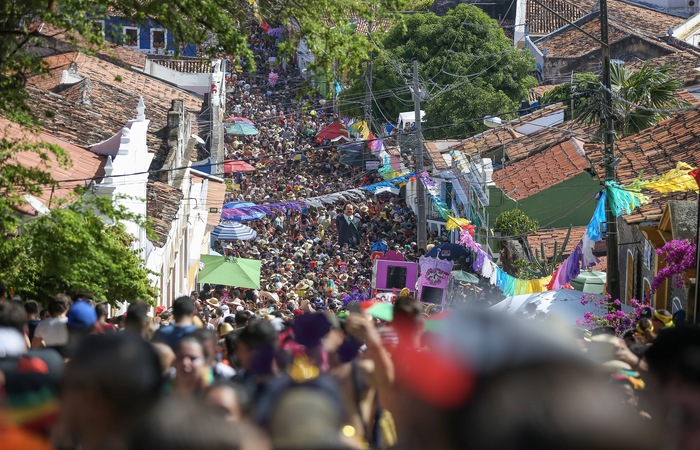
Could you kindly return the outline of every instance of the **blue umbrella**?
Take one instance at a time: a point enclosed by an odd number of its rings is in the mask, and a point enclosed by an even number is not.
[[[463,246],[458,244],[450,243],[446,243],[435,246],[425,255],[431,257],[437,257],[441,259],[449,260],[453,261],[468,256],[468,250]]]
[[[234,202],[229,202],[224,204],[223,207],[225,209],[236,209],[244,207],[256,206],[256,204],[251,202],[241,201],[232,201]]]
[[[240,222],[258,220],[264,217],[266,213],[242,209],[239,208],[246,208],[258,205],[250,202],[236,201],[224,204],[221,215],[222,220],[230,220]]]
[[[211,234],[213,239],[222,241],[245,240],[253,239],[258,235],[252,228],[236,222],[224,222],[214,228]]]

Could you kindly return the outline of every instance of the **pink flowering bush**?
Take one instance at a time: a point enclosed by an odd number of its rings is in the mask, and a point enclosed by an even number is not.
[[[692,244],[688,239],[682,240],[673,240],[664,245],[662,248],[656,250],[657,255],[661,256],[666,264],[656,275],[653,280],[651,285],[652,293],[656,291],[666,279],[672,279],[676,288],[682,288],[684,285],[684,280],[681,274],[694,266],[696,251],[696,244]]]
[[[274,72],[270,72],[268,76],[268,84],[271,86],[275,86],[278,80],[279,76],[279,75]]]
[[[621,308],[621,303],[619,299],[610,302],[610,295],[603,298],[590,294],[584,294],[581,300],[581,305],[595,304],[596,310],[584,313],[583,318],[576,321],[577,325],[591,329],[602,327],[613,327],[616,333],[619,337],[623,336],[625,332],[635,327],[637,322],[641,316],[642,310],[650,305],[648,303],[634,299],[630,300],[631,311],[625,313]]]

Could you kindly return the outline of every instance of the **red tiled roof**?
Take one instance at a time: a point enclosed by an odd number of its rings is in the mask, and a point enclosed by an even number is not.
[[[686,21],[687,19],[643,6],[619,0],[608,0],[609,16],[610,20],[625,25],[638,31],[653,36],[665,36],[670,28],[674,28]]]
[[[664,65],[670,65],[673,70],[673,74],[682,81],[683,86],[689,86],[697,84],[700,80],[700,73],[695,69],[700,67],[700,51],[689,49],[682,49],[666,55],[646,61],[636,60],[624,63],[632,70],[639,70],[647,61],[653,67],[658,67]]]
[[[696,109],[679,113],[655,126],[634,135],[625,138],[615,143],[615,155],[621,160],[616,167],[617,180],[623,184],[628,184],[640,176],[644,179],[660,176],[676,166],[676,162],[684,162],[694,167],[700,166],[700,110]],[[624,218],[629,223],[635,223],[658,220],[668,199],[690,200],[698,197],[693,192],[669,195],[665,197],[650,191],[648,195],[650,202]],[[599,175],[604,173],[602,146],[598,144],[589,144],[585,146],[586,153],[595,170]]]
[[[700,99],[688,91],[683,89],[677,92],[677,95],[681,100],[686,102],[693,106],[697,107],[700,106]]]
[[[546,259],[554,257],[554,244],[557,243],[560,250],[569,228],[558,228],[560,229],[540,230],[536,233],[527,236],[527,242],[532,251],[533,257],[541,250],[541,244],[543,244]],[[570,255],[574,248],[581,241],[587,227],[582,226],[580,227],[571,227],[571,232],[567,246],[563,256],[565,258]],[[594,266],[589,269],[593,270],[606,271],[607,260],[607,256],[599,256],[599,262]],[[596,243],[595,251],[605,251],[605,242]]]
[[[51,174],[55,181],[99,177],[104,176],[104,166],[106,162],[106,157],[93,153],[86,149],[61,140],[50,134],[44,133],[35,134],[3,118],[0,118],[0,129],[1,137],[11,142],[22,142],[36,144],[42,142],[62,147],[70,159],[70,163],[65,167],[61,167],[55,157],[47,151],[49,157],[47,161],[43,161],[37,153],[31,152],[17,152],[11,159],[27,167],[34,167],[39,168]],[[61,182],[53,191],[50,186],[44,186],[41,195],[37,196],[47,206],[51,200],[51,206],[57,206],[56,200],[71,197],[74,187],[85,186],[89,181]],[[32,207],[23,208],[22,212],[32,215],[37,214]]]
[[[590,166],[587,160],[576,149],[580,144],[573,139],[569,139],[548,149],[494,172],[493,179],[495,185],[501,189],[512,199],[521,200],[548,189],[581,173]]]
[[[202,99],[191,93],[149,76],[119,67],[110,62],[78,52],[49,56],[43,59],[49,66],[54,68],[67,67],[74,62],[77,74],[84,77],[90,77],[93,81],[97,81],[132,94],[145,97],[148,112],[149,103],[153,104],[167,102],[172,99],[183,99],[185,108],[188,112],[195,113],[202,109]],[[54,75],[53,79],[55,83],[54,89],[60,85],[60,72],[58,78]],[[41,77],[31,77],[28,82],[32,83]],[[169,103],[165,109],[169,109]]]
[[[490,129],[467,139],[450,148],[450,150],[454,150],[462,152],[468,155],[481,153],[484,154],[497,147],[502,146],[525,135],[516,132],[509,127]]]
[[[101,59],[106,60],[116,65],[127,68],[134,67],[144,69],[147,56],[140,52],[123,46],[108,42],[99,48],[93,45],[87,45],[80,35],[69,34],[64,30],[48,23],[37,24],[37,34],[60,45],[52,45],[64,52],[76,49],[71,40],[75,42],[78,46],[82,46],[94,51],[96,56]]]
[[[174,219],[175,221],[180,207],[180,202],[184,196],[181,190],[159,181],[149,181],[147,184],[147,217],[152,223],[155,236],[154,244],[159,247],[163,247],[166,244]]]
[[[445,170],[450,168],[442,154],[449,152],[453,145],[460,143],[460,140],[450,139],[447,140],[435,141],[426,141],[424,144],[426,150],[436,170]],[[446,146],[441,150],[438,146],[439,143],[452,144]]]
[[[623,138],[615,143],[615,154],[621,161],[616,167],[617,178],[622,184],[630,183],[642,174],[645,179],[661,175],[674,168],[677,162],[681,161],[689,164],[694,167],[700,166],[700,110],[695,109],[676,114],[675,116],[637,134]],[[586,153],[598,174],[604,174],[602,147],[598,144],[587,144]]]
[[[609,41],[611,45],[631,35],[634,35],[669,51],[674,51],[673,47],[659,40],[654,39],[654,37],[665,36],[669,28],[675,27],[683,23],[685,19],[651,9],[617,0],[609,0],[610,17],[609,30]],[[558,32],[537,41],[537,46],[542,51],[547,50],[547,57],[575,58],[600,49],[600,43],[570,25]],[[600,36],[600,21],[597,13],[577,23],[578,27],[593,36]]]
[[[517,128],[523,125],[541,118],[548,116],[552,114],[566,109],[568,107],[560,102],[547,105],[530,113],[524,115],[512,121],[508,121],[508,126],[513,128]]]
[[[539,101],[542,95],[552,90],[558,86],[560,86],[556,84],[548,84],[536,86],[530,89],[529,93],[529,97],[530,101]]]
[[[570,25],[562,31],[537,41],[536,45],[542,51],[547,53],[547,57],[570,58],[576,58],[591,52],[599,50],[601,44]],[[595,36],[600,36],[600,25],[599,20],[597,17],[579,25],[580,28],[589,34]],[[629,33],[611,24],[609,28],[609,41],[611,44],[627,37]]]
[[[78,145],[87,146],[100,142],[114,135],[129,121],[136,117],[136,107],[139,97],[144,97],[147,118],[151,121],[147,138],[150,152],[167,153],[166,137],[159,131],[166,127],[168,114],[173,99],[183,99],[187,113],[196,113],[201,110],[202,100],[190,93],[148,76],[123,69],[100,59],[76,52],[43,58],[52,69],[48,77],[32,77],[28,79],[29,105],[42,121],[42,127],[68,141]],[[72,65],[76,73],[86,79],[70,85],[61,85],[61,73]],[[89,103],[77,103],[86,88],[89,93]]]
[[[576,21],[592,11],[596,5],[596,2],[592,0],[581,0],[577,2],[573,2],[569,0],[541,0],[537,2],[531,1],[527,1],[526,8],[526,20],[525,22],[531,35],[546,35],[564,26],[570,22]],[[562,18],[549,11],[547,8],[556,11]]]

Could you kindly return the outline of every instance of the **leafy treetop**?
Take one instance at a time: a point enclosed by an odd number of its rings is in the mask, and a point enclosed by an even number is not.
[[[635,134],[656,124],[670,116],[670,109],[686,107],[691,106],[677,95],[682,86],[681,81],[673,75],[673,68],[669,65],[656,67],[647,62],[638,71],[632,71],[620,64],[614,64],[611,68],[611,82],[613,94],[613,122],[618,136],[623,137]],[[604,123],[605,115],[603,91],[600,79],[594,73],[579,73],[574,75],[574,89],[570,83],[565,83],[543,95],[542,100],[544,104],[561,101],[568,105],[574,99],[573,118],[581,123],[598,126]]]
[[[494,231],[499,232],[505,236],[520,236],[537,232],[539,228],[539,222],[535,219],[531,219],[520,210],[514,209],[515,210],[504,211],[498,216],[494,225]]]
[[[520,101],[527,98],[528,89],[537,83],[528,73],[536,68],[533,58],[525,51],[514,49],[497,22],[475,6],[461,4],[442,17],[431,13],[417,13],[406,17],[404,21],[392,27],[386,35],[375,37],[382,44],[373,66],[373,90],[376,100],[372,114],[387,121],[396,120],[399,112],[414,110],[408,85],[411,81],[411,60],[416,59],[419,64],[420,81],[431,94],[425,103],[427,125],[425,136],[430,139],[463,136],[484,129],[481,120],[472,120],[489,115],[497,115],[516,110]],[[358,78],[349,89],[341,94],[341,112],[350,116],[362,115],[361,103],[353,100],[361,99],[365,88],[364,78]]]
[[[93,293],[98,301],[104,301],[114,305],[122,301],[145,300],[152,303],[158,292],[149,279],[151,272],[147,270],[138,250],[131,249],[133,238],[126,230],[123,224],[125,220],[142,220],[129,213],[122,207],[114,206],[108,198],[86,196],[64,208],[53,210],[49,213],[21,225],[17,236],[7,240],[0,247],[0,277],[7,286],[26,298],[34,298],[41,301],[59,292],[74,293],[85,291]]]

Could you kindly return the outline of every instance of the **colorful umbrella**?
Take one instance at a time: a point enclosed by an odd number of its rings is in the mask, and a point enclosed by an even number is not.
[[[292,161],[308,162],[308,158],[304,155],[300,153],[296,153],[289,159]]]
[[[319,143],[326,139],[333,140],[342,137],[349,138],[348,131],[342,123],[338,122],[334,122],[321,130],[316,137],[316,142]]]
[[[257,206],[256,204],[249,202],[238,201],[234,202],[230,202],[223,205],[221,216],[222,220],[230,220],[238,222],[243,222],[261,219],[265,216],[265,213],[248,210],[247,208]]]
[[[200,255],[200,262],[204,264],[204,268],[198,273],[198,283],[205,283],[254,289],[260,289],[260,275],[261,261],[249,259],[218,256]]]
[[[212,230],[211,235],[215,240],[225,241],[242,240],[247,240],[254,239],[258,234],[251,228],[237,222],[223,222]]]
[[[226,127],[226,133],[233,135],[258,135],[259,131],[251,124],[240,122],[238,122]]]
[[[245,123],[250,125],[254,125],[252,121],[249,119],[241,117],[230,117],[225,120],[225,122]]]
[[[571,280],[570,284],[575,290],[587,293],[596,294],[602,294],[604,291],[606,280],[606,273],[604,272],[589,270],[582,270],[579,275],[579,276]]]
[[[228,174],[230,173],[247,172],[254,171],[255,167],[243,161],[229,160],[224,161],[224,173]]]

